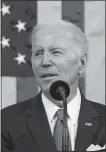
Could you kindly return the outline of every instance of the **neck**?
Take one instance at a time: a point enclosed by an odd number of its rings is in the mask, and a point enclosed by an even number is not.
[[[73,85],[71,85],[70,88],[70,94],[67,99],[67,103],[69,103],[77,94],[77,86],[79,85],[75,84]],[[63,101],[59,101],[52,98],[50,94],[47,92],[43,92],[44,94],[48,99],[49,100],[58,106],[62,108],[63,106]]]

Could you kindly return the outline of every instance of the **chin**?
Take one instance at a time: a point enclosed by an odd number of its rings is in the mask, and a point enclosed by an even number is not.
[[[43,85],[39,85],[42,91],[46,93],[49,93],[50,88],[51,84],[41,84]]]

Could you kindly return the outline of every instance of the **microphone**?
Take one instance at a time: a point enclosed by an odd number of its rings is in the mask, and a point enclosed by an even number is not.
[[[56,80],[58,81],[53,82],[50,87],[50,95],[56,100],[63,100],[63,97],[66,98],[68,97],[70,93],[70,89],[69,85],[65,82],[61,80]]]
[[[70,93],[70,89],[69,85],[65,82],[61,80],[59,80],[54,82],[53,82],[50,87],[50,93],[52,97],[56,100],[63,100],[63,108],[64,106],[63,110],[64,114],[63,119],[63,127],[62,142],[62,151],[64,152],[68,152],[69,146],[69,137],[68,132],[67,117],[67,102],[66,98],[68,97]]]

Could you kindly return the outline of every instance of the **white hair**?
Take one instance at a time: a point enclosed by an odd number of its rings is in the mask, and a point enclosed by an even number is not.
[[[73,41],[75,46],[79,48],[78,49],[82,50],[81,51],[80,53],[84,53],[83,52],[87,54],[88,54],[88,41],[84,33],[77,25],[72,23],[68,21],[60,20],[56,20],[58,21],[52,21],[51,23],[51,21],[47,23],[40,23],[35,26],[32,31],[31,36],[31,42],[32,44],[33,37],[39,29],[44,28],[42,27],[47,27],[55,25],[60,25],[60,26],[64,25],[68,27],[69,28],[69,32],[65,32],[67,33],[62,35],[65,36],[71,40],[71,42]]]

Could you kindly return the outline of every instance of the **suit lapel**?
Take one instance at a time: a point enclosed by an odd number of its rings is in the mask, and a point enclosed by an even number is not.
[[[81,107],[79,117],[79,121],[77,133],[75,148],[75,151],[80,150],[85,150],[92,144],[93,140],[93,138],[99,126],[99,121],[98,117],[99,119],[98,115],[90,102],[88,101],[82,96]]]
[[[55,152],[56,150],[56,148],[54,140],[52,136],[51,132],[47,118],[46,113],[44,107],[42,103],[41,97],[41,93],[37,95],[36,99],[33,99],[33,101],[31,101],[31,105],[30,106],[26,111],[25,113],[28,115],[30,115],[30,117],[27,121],[26,124],[32,137],[33,137],[35,144],[37,144],[37,145],[41,152],[42,151],[51,151]]]

